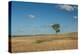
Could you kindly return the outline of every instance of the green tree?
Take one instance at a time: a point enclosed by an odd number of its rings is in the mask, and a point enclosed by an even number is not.
[[[60,25],[58,24],[53,24],[52,27],[56,32],[56,35],[59,31],[60,33]]]

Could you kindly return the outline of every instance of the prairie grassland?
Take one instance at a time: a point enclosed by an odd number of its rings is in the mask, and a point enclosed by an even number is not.
[[[38,51],[42,51],[55,50],[64,50],[73,49],[77,49],[78,47],[78,37],[77,32],[72,32],[74,33],[61,34],[55,35],[53,34],[49,35],[51,34],[47,35],[49,34],[45,35],[47,34],[43,35],[37,35],[27,36],[29,37],[25,36],[21,36],[17,37],[19,36],[13,37],[11,37],[11,49],[12,53],[23,52],[27,52]]]

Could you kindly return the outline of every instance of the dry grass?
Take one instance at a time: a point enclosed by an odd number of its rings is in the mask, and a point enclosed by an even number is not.
[[[27,36],[23,37],[22,36],[20,37],[12,37],[11,40],[11,44],[12,48],[11,46],[12,52],[27,52],[36,51],[40,51],[53,50],[59,50],[72,49],[77,49],[78,48],[77,43],[78,45],[77,41],[78,43],[77,37],[77,33],[71,33],[69,34],[60,34],[56,36],[54,35],[42,35],[40,36],[41,35],[37,36],[25,37]],[[36,41],[41,41],[39,42]]]

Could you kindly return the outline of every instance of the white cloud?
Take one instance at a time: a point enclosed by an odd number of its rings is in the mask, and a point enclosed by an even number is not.
[[[75,16],[72,18],[77,19],[78,19],[78,16]]]
[[[53,24],[50,24],[51,27]]]
[[[18,28],[15,30],[18,32],[24,32],[25,30],[26,29]]]
[[[73,11],[75,8],[75,6],[67,5],[58,5],[59,8],[63,10],[69,11]]]
[[[29,14],[28,16],[29,18],[34,19],[36,16],[32,14]]]

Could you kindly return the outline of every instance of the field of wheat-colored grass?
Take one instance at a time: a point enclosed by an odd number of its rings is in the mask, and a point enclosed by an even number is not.
[[[30,36],[26,37],[28,36],[23,36],[17,37],[19,36],[13,37],[11,37],[11,48],[8,49],[12,49],[10,50],[14,53],[19,52],[27,52],[38,51],[42,51],[55,50],[60,50],[73,49],[77,49],[78,47],[78,39],[77,32],[72,32],[74,33],[61,34],[55,35],[53,34],[49,35],[51,34],[47,35],[38,35],[34,36],[36,35]]]

